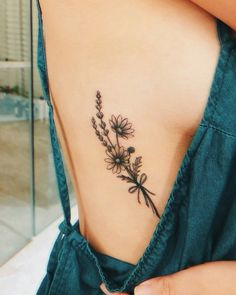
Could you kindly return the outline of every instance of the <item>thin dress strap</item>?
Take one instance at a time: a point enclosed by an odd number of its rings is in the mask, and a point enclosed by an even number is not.
[[[60,148],[56,129],[53,115],[54,109],[53,111],[53,106],[50,99],[47,67],[45,49],[45,45],[43,31],[43,24],[41,6],[40,8],[39,0],[36,0],[36,2],[38,13],[38,39],[37,48],[38,52],[37,53],[37,64],[39,71],[41,83],[42,85],[43,95],[49,107],[49,125],[51,142],[57,181],[59,192],[59,194],[65,221],[64,219],[63,225],[71,227],[71,214],[70,205],[69,192],[65,172],[62,156]]]

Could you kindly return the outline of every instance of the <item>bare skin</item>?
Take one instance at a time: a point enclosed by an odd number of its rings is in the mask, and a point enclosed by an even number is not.
[[[236,1],[234,0],[191,0],[191,1],[205,10],[216,17],[220,19],[229,26],[236,32]]]
[[[51,97],[55,110],[55,121],[64,154],[74,187],[77,199],[81,233],[97,251],[130,263],[135,264],[143,253],[151,238],[159,220],[143,202],[139,205],[136,195],[128,192],[129,185],[115,177],[106,167],[104,160],[106,156],[104,149],[95,136],[91,123],[91,117],[95,115],[95,94],[97,89],[101,90],[105,119],[107,123],[112,114],[127,117],[135,130],[135,136],[122,143],[126,146],[135,146],[136,156],[141,155],[143,162],[142,169],[147,175],[147,188],[156,194],[152,198],[161,215],[164,210],[181,162],[201,119],[207,100],[219,52],[219,46],[214,18],[202,9],[188,1],[181,0],[144,0],[114,1],[104,0],[98,1],[87,0],[53,1],[40,0],[43,15],[48,69]]]

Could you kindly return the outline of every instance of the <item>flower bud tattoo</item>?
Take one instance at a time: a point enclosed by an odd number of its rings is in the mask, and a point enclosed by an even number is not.
[[[101,110],[102,108],[102,103],[100,91],[97,91],[96,96],[96,104],[95,106],[98,111],[96,115],[100,122],[98,124],[93,116],[91,120],[96,135],[101,142],[106,148],[106,153],[108,157],[104,159],[107,163],[107,169],[112,171],[114,173],[120,174],[121,172],[126,171],[128,175],[123,175],[123,174],[116,176],[129,183],[135,184],[127,190],[131,193],[137,192],[137,198],[140,205],[140,191],[142,192],[145,202],[146,206],[151,208],[154,214],[159,218],[161,217],[158,211],[149,194],[156,195],[143,186],[147,179],[147,175],[143,172],[139,177],[140,168],[142,165],[142,156],[137,156],[132,164],[131,158],[131,154],[135,153],[135,148],[130,145],[127,149],[119,143],[119,138],[128,139],[129,137],[133,137],[134,129],[132,129],[132,124],[128,122],[128,118],[124,118],[120,115],[116,116],[112,115],[109,121],[110,126],[112,131],[115,135],[116,139],[116,143],[112,142],[109,135],[110,130],[108,129],[106,124],[103,118],[104,116]],[[99,126],[101,130],[98,130],[98,125]]]

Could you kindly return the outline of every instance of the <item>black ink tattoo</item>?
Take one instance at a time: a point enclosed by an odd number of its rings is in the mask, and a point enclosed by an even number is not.
[[[102,103],[100,91],[97,91],[96,96],[96,104],[95,106],[98,111],[96,114],[97,118],[100,119],[99,127],[101,128],[102,132],[98,130],[98,126],[94,117],[91,119],[93,128],[95,129],[95,133],[101,142],[106,148],[106,153],[108,157],[104,159],[108,164],[107,169],[113,171],[111,172],[119,174],[125,170],[128,174],[128,176],[122,174],[117,176],[128,183],[133,183],[134,185],[127,190],[131,193],[137,192],[138,201],[141,205],[140,198],[140,190],[142,193],[147,207],[151,206],[152,211],[160,218],[158,211],[149,194],[156,195],[143,186],[147,179],[147,175],[143,172],[139,177],[139,169],[142,165],[142,157],[140,156],[136,157],[134,162],[131,164],[131,154],[135,152],[135,147],[130,146],[126,149],[120,145],[119,138],[128,139],[129,137],[133,137],[134,129],[132,129],[132,124],[128,122],[128,118],[124,118],[120,115],[116,116],[112,115],[109,121],[111,129],[115,134],[116,138],[116,143],[114,144],[111,140],[109,136],[109,129],[107,129],[105,121],[103,119],[104,115],[101,110],[102,108]]]

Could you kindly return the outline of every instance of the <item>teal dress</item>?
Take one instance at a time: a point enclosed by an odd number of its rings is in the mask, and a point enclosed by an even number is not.
[[[44,277],[37,291],[37,295],[94,295],[103,294],[99,287],[103,281],[110,292],[126,292],[133,295],[135,286],[148,279],[177,272],[188,267],[212,261],[227,260],[236,260],[236,40],[230,28],[217,18],[216,23],[219,40],[221,47],[218,60],[208,98],[201,121],[184,156],[178,171],[177,176],[164,211],[150,241],[138,263],[134,265],[107,255],[96,252],[79,231],[79,220],[72,225],[70,219],[70,206],[68,188],[58,139],[53,117],[53,107],[50,100],[48,84],[48,77],[43,33],[42,14],[38,0],[36,0],[39,21],[37,63],[42,85],[43,95],[49,107],[50,134],[60,199],[65,220],[59,225],[59,233],[51,251]]]

